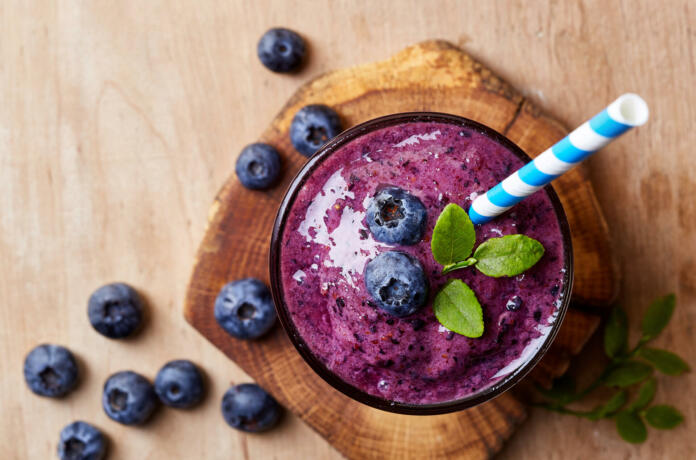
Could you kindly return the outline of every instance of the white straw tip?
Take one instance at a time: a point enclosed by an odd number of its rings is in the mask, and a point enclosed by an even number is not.
[[[609,116],[619,122],[634,127],[640,126],[646,123],[649,117],[649,109],[645,100],[638,95],[633,93],[626,93],[613,102],[608,108]]]

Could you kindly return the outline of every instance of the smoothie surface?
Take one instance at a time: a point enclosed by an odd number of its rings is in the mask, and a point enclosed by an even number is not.
[[[343,145],[317,167],[298,192],[290,208],[282,236],[280,271],[284,298],[291,319],[312,353],[342,380],[370,394],[389,400],[412,404],[438,403],[465,397],[491,386],[530,360],[547,337],[561,305],[565,272],[564,247],[558,219],[549,196],[543,189],[514,207],[512,211],[482,226],[476,226],[477,245],[488,238],[520,233],[540,241],[547,251],[535,267],[514,278],[489,278],[472,267],[441,276],[441,266],[432,258],[430,242],[435,221],[447,203],[455,203],[467,210],[474,198],[489,189],[525,163],[512,152],[481,132],[447,123],[411,122],[376,130]],[[375,306],[363,282],[364,265],[380,252],[397,249],[418,258],[430,281],[429,301],[420,311],[406,318],[395,318]],[[374,240],[365,222],[365,209],[378,188],[386,184],[399,187],[418,197],[428,210],[427,230],[422,240],[414,246],[387,245]],[[474,290],[483,308],[485,331],[482,337],[473,339],[448,331],[436,320],[431,306],[435,294],[448,279],[460,278]],[[510,312],[506,305],[517,295],[522,302],[518,309]]]

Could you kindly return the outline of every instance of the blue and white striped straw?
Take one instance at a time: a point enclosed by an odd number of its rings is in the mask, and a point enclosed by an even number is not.
[[[637,94],[627,93],[612,102],[608,107],[514,173],[482,195],[475,199],[469,210],[469,215],[474,224],[483,224],[503,213],[516,204],[545,186],[630,129],[643,124],[648,120],[649,110],[645,101]]]

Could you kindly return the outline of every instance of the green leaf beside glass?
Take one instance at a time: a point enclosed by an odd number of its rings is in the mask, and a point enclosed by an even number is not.
[[[613,358],[625,352],[626,351],[628,336],[628,320],[625,311],[620,308],[614,308],[610,315],[604,330],[604,348],[608,357]]]
[[[637,344],[632,348],[628,349],[628,319],[624,310],[616,307],[610,314],[604,330],[604,349],[610,360],[603,372],[591,383],[582,390],[563,391],[566,385],[561,382],[567,378],[557,379],[550,390],[538,390],[549,402],[537,405],[548,410],[594,420],[605,418],[614,418],[618,434],[626,441],[632,443],[643,443],[647,438],[647,425],[660,429],[672,429],[683,423],[684,417],[674,406],[660,404],[651,406],[657,390],[657,379],[652,375],[655,369],[665,375],[676,376],[689,371],[690,367],[683,359],[671,351],[647,346],[648,342],[654,340],[666,327],[673,313],[676,304],[674,295],[670,294],[654,301],[645,313],[641,326],[642,334]],[[574,403],[595,391],[598,387],[618,388],[606,402],[589,411],[585,411],[569,408],[568,404]]]
[[[660,429],[672,429],[679,425],[683,420],[683,415],[674,407],[667,405],[656,405],[647,409],[645,413],[645,419],[651,426]]]
[[[647,438],[647,430],[644,423],[640,417],[635,412],[621,411],[616,417],[616,427],[619,434],[625,441],[636,444],[644,442]]]
[[[688,364],[676,354],[669,351],[655,348],[651,348],[643,347],[638,352],[638,356],[648,362],[659,371],[667,375],[676,376],[681,374],[689,370]]]
[[[670,294],[655,300],[650,306],[644,315],[642,325],[643,341],[650,340],[658,336],[660,332],[664,329],[670,320],[675,307],[676,299],[674,294]]]

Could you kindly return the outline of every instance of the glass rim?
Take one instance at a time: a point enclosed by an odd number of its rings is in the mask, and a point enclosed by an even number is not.
[[[325,144],[306,162],[293,179],[284,196],[275,219],[271,239],[269,265],[272,295],[280,323],[294,346],[308,365],[324,380],[333,387],[352,399],[372,407],[390,412],[414,415],[431,415],[449,413],[469,408],[495,398],[515,385],[533,369],[549,349],[559,331],[571,300],[574,270],[572,244],[569,224],[559,197],[549,184],[543,189],[550,199],[559,224],[563,241],[564,270],[563,289],[560,294],[561,303],[554,321],[543,343],[529,360],[512,372],[486,388],[463,398],[429,404],[413,404],[389,400],[368,393],[347,382],[328,368],[311,350],[298,331],[286,307],[283,293],[280,260],[282,237],[289,215],[289,211],[299,191],[316,168],[340,147],[361,136],[379,129],[410,122],[430,122],[451,124],[479,132],[501,144],[526,163],[532,160],[523,150],[505,136],[482,124],[461,116],[434,112],[405,112],[380,117],[359,124],[343,132]]]

